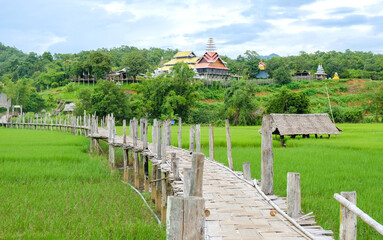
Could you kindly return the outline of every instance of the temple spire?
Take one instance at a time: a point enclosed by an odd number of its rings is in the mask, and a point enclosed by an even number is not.
[[[216,52],[216,47],[214,41],[214,39],[213,38],[209,38],[207,43],[206,50],[208,52]]]

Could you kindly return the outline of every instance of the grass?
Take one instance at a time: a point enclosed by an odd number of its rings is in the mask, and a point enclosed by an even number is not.
[[[382,180],[383,176],[383,153],[382,149],[383,137],[383,128],[381,124],[336,124],[345,131],[339,136],[333,136],[329,139],[304,139],[300,138],[292,139],[287,138],[287,148],[281,148],[278,140],[273,142],[274,150],[274,190],[276,195],[286,196],[287,172],[299,172],[301,176],[302,200],[302,208],[305,213],[314,211],[318,224],[325,228],[333,231],[336,238],[339,234],[339,210],[340,206],[337,201],[333,198],[333,194],[343,191],[357,191],[357,205],[378,222],[383,223],[383,206],[382,202],[383,194]],[[235,170],[242,171],[242,162],[251,162],[252,176],[260,180],[261,173],[261,135],[257,132],[260,126],[252,126],[248,127],[231,127],[232,147],[232,152]],[[214,127],[215,155],[217,161],[227,164],[226,135],[224,127]],[[382,239],[382,237],[358,218],[358,239]],[[201,138],[203,151],[208,157],[208,127],[201,127]],[[183,126],[182,137],[183,148],[188,148],[190,126]],[[177,146],[177,126],[172,126],[172,145]],[[117,132],[122,135],[122,128],[118,126]],[[151,127],[149,127],[149,139],[151,139]]]
[[[111,173],[104,158],[89,158],[89,140],[81,136],[76,136],[65,133],[10,129],[0,128],[0,219],[0,239],[165,239],[165,230],[155,220],[139,196],[128,186],[120,181],[118,172]]]

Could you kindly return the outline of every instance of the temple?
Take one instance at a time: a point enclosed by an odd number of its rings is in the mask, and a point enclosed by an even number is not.
[[[323,68],[321,64],[319,64],[317,70],[318,71],[314,74],[316,79],[318,80],[322,80],[327,78],[327,74],[325,73]]]
[[[198,60],[196,66],[195,64],[195,69],[197,74],[197,78],[209,80],[226,80],[231,78],[232,76],[228,73],[229,69],[226,65],[226,63],[219,55],[216,51],[215,45],[213,39],[209,38],[205,54]]]
[[[156,76],[162,73],[169,73],[174,65],[181,62],[184,63],[185,63],[192,69],[194,68],[197,62],[198,58],[193,51],[185,51],[183,52],[178,52],[175,56],[174,54],[174,58],[164,64],[163,67],[159,68],[156,71],[155,69],[155,74]]]

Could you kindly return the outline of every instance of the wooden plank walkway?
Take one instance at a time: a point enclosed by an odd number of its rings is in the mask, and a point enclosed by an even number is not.
[[[304,220],[311,223],[304,228],[314,237],[311,237],[293,224],[285,217],[281,214],[272,214],[274,209],[271,205],[254,186],[251,182],[247,181],[239,174],[230,170],[222,164],[205,158],[203,173],[203,197],[205,200],[205,209],[210,210],[210,215],[207,216],[205,222],[205,238],[213,240],[224,239],[318,239],[332,239],[330,231],[325,231],[318,226],[312,226],[316,222],[312,220]],[[96,128],[92,135],[90,124],[86,126],[71,124],[21,123],[21,120],[15,123],[7,124],[7,126],[16,127],[37,129],[37,126],[53,130],[56,126],[61,132],[61,127],[78,135],[78,131],[90,133],[91,141],[94,139],[110,140],[109,131],[104,128]],[[149,149],[144,151],[142,141],[138,140],[134,147],[133,138],[129,136],[126,137],[126,144],[123,144],[123,136],[115,135],[113,142],[108,142],[115,147],[121,147],[125,149],[131,149],[135,152],[144,152],[146,156],[149,156],[149,160],[158,164],[153,144],[148,144]],[[172,146],[166,146],[166,163],[160,164],[161,168],[169,170],[170,166],[171,153],[176,153],[177,158],[179,158],[179,167],[181,172],[186,168],[190,168],[192,163],[192,155],[190,151]],[[176,181],[173,179],[171,184],[172,186],[172,194],[179,196],[183,196],[183,181]],[[281,205],[285,205],[283,199],[274,197]]]
[[[289,240],[298,239],[311,239],[280,214],[272,216],[271,211],[275,209],[260,195],[254,187],[242,178],[231,171],[222,164],[205,158],[203,177],[203,197],[206,201],[205,208],[210,211],[210,215],[206,218],[205,227],[206,239],[214,240],[229,239],[245,239],[250,240],[265,239],[285,239]],[[166,155],[167,164],[170,166],[171,153],[175,153],[180,160],[179,165],[181,171],[186,168],[190,168],[192,163],[191,158],[192,155],[190,151],[172,146],[167,146]],[[183,196],[183,181],[178,181],[173,184],[174,195],[179,196]],[[316,228],[311,232],[315,237],[315,239],[333,239],[332,237],[323,235],[320,231],[315,234]],[[108,138],[108,130],[99,128],[97,138]],[[122,146],[123,140],[123,136],[115,135],[115,147]],[[133,139],[127,135],[127,145],[133,148]],[[142,149],[142,142],[137,139],[137,148]],[[150,152],[154,152],[154,148],[153,144],[149,143]]]

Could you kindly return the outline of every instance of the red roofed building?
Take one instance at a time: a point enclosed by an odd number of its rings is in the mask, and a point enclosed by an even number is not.
[[[205,53],[197,62],[197,63],[194,68],[195,68],[200,78],[204,79],[215,80],[223,80],[228,79],[230,78],[230,74],[228,72],[229,68],[226,67],[226,62],[220,58],[217,52],[205,52]]]

